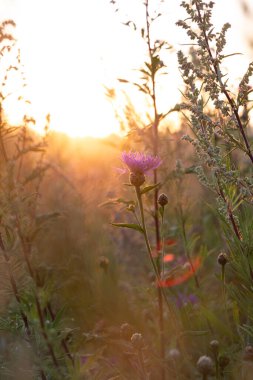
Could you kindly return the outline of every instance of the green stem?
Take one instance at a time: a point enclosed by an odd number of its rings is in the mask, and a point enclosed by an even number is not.
[[[192,272],[194,277],[196,288],[198,288],[199,290],[200,286],[199,281],[194,267],[192,261],[188,247],[187,237],[186,233],[184,217],[181,203],[179,206],[180,217],[181,219],[182,234],[184,246],[185,253],[188,261],[191,267]]]
[[[178,328],[178,323],[175,315],[175,311],[168,301],[165,293],[163,288],[160,286],[161,282],[161,278],[159,269],[158,269],[156,264],[152,255],[152,251],[150,245],[147,232],[145,220],[144,211],[141,192],[139,187],[136,186],[135,188],[141,216],[141,222],[145,241],[150,261],[154,270],[158,284],[158,292],[159,314],[159,326],[160,330],[161,348],[161,356],[164,360],[165,349],[164,338],[164,331],[163,308],[163,299],[164,299],[168,308],[176,329]],[[164,369],[162,375],[164,377]]]
[[[165,254],[164,245],[165,240],[164,231],[164,206],[163,208],[162,219],[161,224],[161,228],[162,244],[162,251],[161,256],[162,264],[161,269],[162,279],[164,275],[164,252]]]
[[[136,186],[135,188],[139,206],[141,218],[141,221],[143,232],[146,245],[150,261],[152,265],[158,281],[160,285],[160,279],[161,281],[160,275],[154,260],[152,255],[152,251],[150,245],[147,233],[146,225],[145,221],[144,212],[140,189],[141,188]]]

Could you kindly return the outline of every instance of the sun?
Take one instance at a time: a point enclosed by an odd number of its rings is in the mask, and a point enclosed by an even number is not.
[[[50,128],[74,137],[104,137],[115,133],[120,134],[119,123],[116,119],[112,105],[105,96],[105,86],[119,90],[117,78],[130,78],[135,68],[141,68],[147,47],[136,37],[136,33],[126,28],[114,12],[108,1],[100,0],[89,1],[77,0],[73,2],[69,0],[46,0],[42,1],[26,0],[11,2],[6,0],[3,15],[14,19],[17,25],[15,33],[21,53],[21,58],[27,83],[25,97],[30,103],[19,102],[15,104],[13,99],[6,101],[6,110],[9,120],[14,124],[18,124],[25,112],[31,115],[36,121],[35,127],[39,132],[43,130],[46,115],[50,114],[51,123]],[[180,75],[177,68],[176,54],[172,53],[169,59],[169,76],[163,77],[158,93],[158,102],[161,108],[160,113],[167,113],[168,109],[180,101]],[[168,40],[174,35],[179,44],[175,49],[181,49],[180,43],[184,42],[175,24],[179,16],[177,12],[171,12],[169,16],[175,18],[168,24],[161,24],[161,29],[158,34]],[[140,115],[146,114],[146,104],[139,103],[139,97],[131,93],[131,101],[137,108]],[[128,2],[127,7],[131,14],[136,14],[136,1]],[[231,51],[238,48],[233,45],[240,45],[236,39],[237,33],[231,40],[233,44]],[[216,16],[217,20],[223,19],[221,10],[225,6],[220,3],[220,9]],[[118,106],[117,111],[125,105],[121,102]],[[241,65],[231,65],[235,68],[241,69]],[[176,125],[179,120],[172,120]]]
[[[96,30],[96,26],[100,21],[101,11],[105,17],[110,7],[102,2],[100,11],[90,2],[89,8],[83,6],[83,2],[78,0],[74,4],[69,1],[51,1],[47,0],[35,3],[31,0],[24,0],[21,4],[17,1],[13,16],[17,25],[15,33],[20,50],[27,86],[23,97],[29,100],[29,104],[21,101],[15,103],[13,96],[6,103],[6,113],[11,124],[19,124],[23,115],[29,113],[36,121],[35,127],[39,132],[43,130],[46,115],[50,114],[50,128],[73,137],[103,137],[119,132],[119,124],[116,119],[112,105],[106,98],[104,85],[113,77],[113,71],[106,71],[104,62],[103,53],[104,47]],[[110,41],[110,31],[107,39]],[[109,33],[105,29],[104,34]]]

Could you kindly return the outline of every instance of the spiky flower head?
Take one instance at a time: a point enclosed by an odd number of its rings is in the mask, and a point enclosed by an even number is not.
[[[130,172],[131,173],[132,173],[136,176],[143,176],[149,172],[159,167],[162,161],[158,156],[154,156],[138,152],[123,152],[122,155],[122,160],[127,167]]]

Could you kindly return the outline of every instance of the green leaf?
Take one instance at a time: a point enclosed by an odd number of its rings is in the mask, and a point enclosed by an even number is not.
[[[141,194],[144,194],[158,187],[159,185],[160,187],[160,183],[154,185],[150,185],[145,187],[141,190]]]
[[[122,198],[113,198],[115,199],[111,199],[100,204],[99,203],[99,207],[103,207],[109,205],[121,204],[125,204],[127,206],[131,205],[135,205],[135,202],[131,200],[125,200]]]
[[[133,229],[138,231],[142,233],[144,232],[142,227],[141,226],[137,224],[125,223],[111,223],[113,226],[127,228]]]

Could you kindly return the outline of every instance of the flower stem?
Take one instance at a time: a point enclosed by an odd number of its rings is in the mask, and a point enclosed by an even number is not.
[[[136,186],[135,188],[139,206],[141,218],[141,222],[145,241],[150,261],[153,267],[156,277],[158,284],[158,296],[159,318],[160,342],[160,353],[163,367],[162,368],[161,378],[165,380],[164,361],[165,353],[164,330],[163,302],[163,298],[164,299],[168,307],[176,327],[176,321],[174,311],[168,301],[164,291],[162,287],[160,287],[161,281],[160,270],[157,266],[152,256],[152,253],[148,237],[145,220],[143,205],[141,192],[139,187]]]

